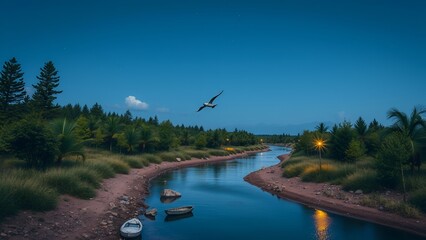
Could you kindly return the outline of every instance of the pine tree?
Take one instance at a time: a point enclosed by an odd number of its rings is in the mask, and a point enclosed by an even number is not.
[[[15,106],[19,105],[25,99],[26,93],[25,88],[25,84],[23,78],[24,74],[21,69],[21,65],[17,62],[16,58],[13,58],[3,64],[3,70],[1,71],[0,80],[0,111],[2,118],[8,119],[10,116],[14,116],[13,110]],[[1,120],[5,119],[0,119]]]
[[[52,61],[48,61],[41,70],[40,75],[36,78],[40,81],[36,85],[32,85],[36,90],[33,96],[33,102],[35,107],[38,111],[42,112],[45,117],[50,118],[54,115],[54,111],[60,107],[54,105],[54,100],[58,97],[54,96],[63,92],[55,89],[59,86],[59,79],[58,72],[55,67]]]

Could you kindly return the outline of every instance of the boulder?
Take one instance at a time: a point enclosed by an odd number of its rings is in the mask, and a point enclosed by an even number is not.
[[[181,193],[178,192],[170,189],[164,189],[161,194],[161,197],[181,197]]]

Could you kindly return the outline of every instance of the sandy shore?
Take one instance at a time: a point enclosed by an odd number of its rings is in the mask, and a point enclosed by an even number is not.
[[[24,211],[15,216],[7,218],[0,224],[0,239],[72,239],[119,239],[119,228],[124,221],[132,217],[140,215],[142,210],[147,208],[144,202],[145,197],[149,192],[149,186],[150,180],[168,171],[175,169],[229,160],[253,154],[259,151],[253,151],[221,157],[212,157],[208,159],[192,159],[188,161],[176,162],[164,162],[160,164],[153,164],[148,167],[140,169],[132,169],[128,175],[119,174],[114,178],[104,180],[100,189],[98,189],[95,198],[88,200],[84,200],[65,195],[61,196],[56,210],[45,212]]]
[[[309,207],[324,210],[338,214],[363,220],[403,230],[426,237],[426,218],[424,215],[417,219],[404,218],[395,214],[384,212],[374,208],[365,207],[359,205],[359,201],[363,197],[362,194],[349,193],[341,190],[339,186],[322,183],[312,183],[302,182],[298,177],[289,179],[282,177],[282,172],[281,163],[273,166],[256,171],[247,175],[244,179],[250,183],[276,196],[303,204]],[[289,155],[278,156],[281,162],[289,158]]]

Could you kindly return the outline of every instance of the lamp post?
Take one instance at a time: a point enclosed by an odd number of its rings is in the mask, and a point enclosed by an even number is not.
[[[315,146],[319,153],[319,166],[321,172],[321,152],[324,147],[325,149],[325,144],[323,139],[317,139],[315,142]]]

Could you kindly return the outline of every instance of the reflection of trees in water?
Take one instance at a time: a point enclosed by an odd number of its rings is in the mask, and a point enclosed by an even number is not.
[[[315,222],[316,234],[316,239],[321,240],[326,240],[331,239],[329,231],[328,232],[329,228],[331,221],[331,220],[327,213],[323,211],[319,210],[315,210],[315,212],[313,216]]]

